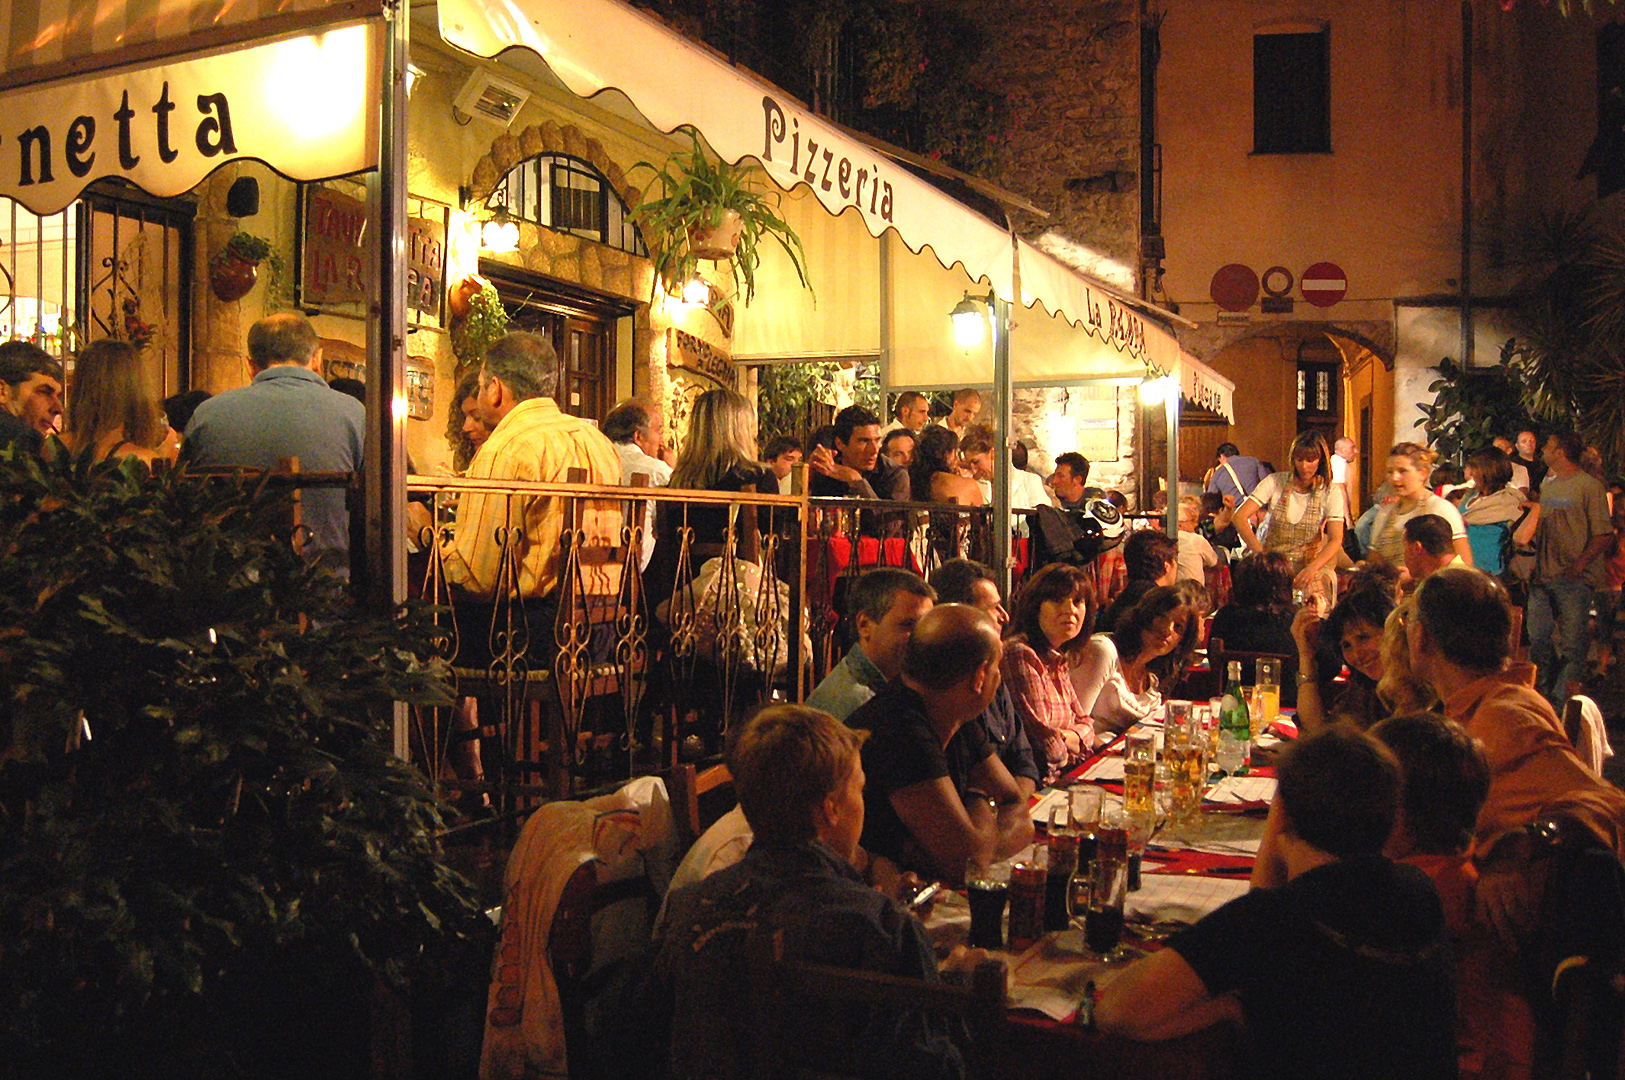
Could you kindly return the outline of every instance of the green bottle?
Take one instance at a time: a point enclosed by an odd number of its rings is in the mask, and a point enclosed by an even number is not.
[[[1241,688],[1241,661],[1231,660],[1228,664],[1220,715],[1220,731],[1229,734],[1239,746],[1241,751],[1241,764],[1231,771],[1232,775],[1247,775],[1250,766],[1251,732],[1249,709]]]

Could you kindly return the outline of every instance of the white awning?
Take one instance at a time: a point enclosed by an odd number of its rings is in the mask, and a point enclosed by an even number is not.
[[[461,49],[488,59],[516,45],[534,51],[573,93],[587,99],[608,88],[619,89],[657,130],[669,133],[684,125],[697,128],[715,152],[731,163],[752,156],[782,189],[806,184],[832,215],[855,207],[872,237],[893,228],[912,252],[929,245],[943,266],[962,264],[972,280],[989,282],[1002,298],[1012,299],[1012,255],[1010,233],[901,167],[891,159],[800,106],[781,91],[673,31],[652,16],[614,0],[438,0],[441,37]]]
[[[0,92],[0,109],[15,137],[0,142],[0,193],[44,216],[70,204],[90,183],[105,177],[120,177],[156,196],[173,196],[189,190],[212,171],[230,160],[254,158],[295,180],[317,180],[377,167],[384,23],[375,19],[263,45],[173,59],[159,63]]]
[[[142,63],[237,43],[253,41],[382,13],[382,0],[17,0],[0,8],[0,87],[27,85],[87,72]]]
[[[1013,247],[1011,233],[907,170],[881,151],[808,111],[777,88],[619,0],[437,0],[441,36],[450,44],[486,59],[518,46],[537,54],[572,93],[585,99],[612,88],[621,92],[655,129],[668,133],[686,125],[698,129],[715,152],[730,163],[753,157],[780,188],[810,190],[837,221],[831,237],[837,251],[851,251],[850,220],[855,212],[872,238],[894,232],[912,255],[890,248],[886,326],[876,327],[866,297],[843,305],[832,281],[820,285],[817,310],[806,297],[794,302],[783,319],[748,309],[741,313],[740,358],[865,354],[877,328],[888,386],[989,385],[993,375],[991,345],[966,350],[953,343],[947,312],[978,283],[1012,304],[1019,259],[1020,303],[1011,337],[1011,372],[1018,386],[1140,376],[1149,366],[1178,378],[1227,416],[1232,385],[1185,353],[1167,327],[1141,313],[1144,306],[1092,281],[1024,240]],[[777,256],[768,248],[760,273],[777,274]],[[858,277],[869,280],[871,261],[864,259]]]

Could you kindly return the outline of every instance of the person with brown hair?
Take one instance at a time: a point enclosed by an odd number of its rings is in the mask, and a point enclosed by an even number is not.
[[[39,453],[45,439],[54,433],[63,410],[62,393],[63,365],[32,342],[15,340],[0,343],[0,449],[16,445],[30,453]]]
[[[1393,755],[1371,736],[1345,726],[1297,740],[1277,763],[1278,793],[1271,807],[1251,889],[1172,937],[1164,948],[1128,965],[1107,985],[1095,1012],[1101,1030],[1147,1041],[1176,1038],[1226,1019],[1241,1019],[1243,1031],[1237,1074],[1261,1080],[1344,1077],[1372,1080],[1453,1080],[1457,1075],[1453,984],[1444,911],[1426,874],[1382,855],[1400,810],[1401,773]]]
[[[1201,620],[1191,582],[1177,586],[1155,586],[1122,612],[1114,628],[1091,636],[1075,654],[1069,676],[1079,705],[1099,734],[1119,733],[1138,721],[1151,718],[1164,700],[1160,689],[1177,681],[1179,672],[1196,647]]]
[[[1342,485],[1331,482],[1330,451],[1321,433],[1305,430],[1294,439],[1289,454],[1290,472],[1273,473],[1259,482],[1238,505],[1234,520],[1239,535],[1251,552],[1278,551],[1286,556],[1294,575],[1294,587],[1304,592],[1320,592],[1331,600],[1335,595],[1335,561],[1342,548],[1342,539],[1347,517],[1346,492]],[[1262,538],[1255,533],[1253,525],[1261,513],[1264,517]]]
[[[475,369],[468,372],[458,383],[452,396],[448,413],[446,437],[452,451],[452,469],[458,475],[465,473],[478,450],[488,440],[491,430],[478,415],[477,399],[479,388],[479,370]]]
[[[179,436],[169,428],[162,406],[136,349],[127,342],[104,338],[85,347],[77,356],[67,409],[63,441],[75,455],[89,451],[97,461],[113,457],[132,457],[150,466],[158,457],[172,462],[179,452]]]
[[[1480,869],[1479,913],[1513,944],[1533,928],[1537,898],[1528,860],[1530,839],[1525,826],[1548,820],[1556,831],[1570,830],[1625,856],[1625,794],[1590,770],[1577,755],[1550,703],[1534,689],[1535,668],[1510,659],[1511,604],[1501,583],[1478,571],[1448,568],[1429,577],[1414,594],[1416,616],[1407,620],[1406,629],[1413,670],[1439,694],[1446,715],[1483,744],[1490,766],[1490,791],[1475,828],[1475,858]]]
[[[940,978],[930,941],[919,921],[891,897],[867,885],[852,865],[866,824],[866,771],[860,751],[864,735],[811,708],[782,704],[764,709],[736,732],[728,757],[740,806],[754,837],[741,861],[670,895],[668,917],[657,933],[655,957],[630,1036],[652,1043],[668,1056],[660,1073],[679,1077],[752,1075],[752,1067],[768,1058],[845,1076],[961,1077],[964,1061],[942,1025],[887,1005],[853,1008],[805,1001],[777,1032],[788,1044],[763,1047],[739,977],[755,954],[777,939],[787,959],[933,981]]]
[[[1046,782],[1051,783],[1086,757],[1095,745],[1095,731],[1087,710],[1080,703],[1070,675],[1073,650],[1086,638],[1093,624],[1094,591],[1087,571],[1065,563],[1053,563],[1033,575],[1018,593],[1001,670]]]

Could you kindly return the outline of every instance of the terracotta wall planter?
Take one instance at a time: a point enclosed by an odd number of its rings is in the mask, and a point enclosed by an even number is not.
[[[257,279],[257,264],[239,258],[233,255],[222,253],[210,262],[210,286],[217,298],[223,302],[231,302],[242,298],[253,288]]]

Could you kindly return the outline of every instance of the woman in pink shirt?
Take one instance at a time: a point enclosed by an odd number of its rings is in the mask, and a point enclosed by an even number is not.
[[[1094,729],[1087,712],[1079,705],[1069,674],[1071,649],[1088,638],[1093,621],[1094,592],[1087,572],[1065,564],[1051,564],[1034,576],[1018,595],[1001,666],[1003,678],[1037,755],[1041,755],[1045,784],[1050,783],[1083,760],[1095,744]]]

